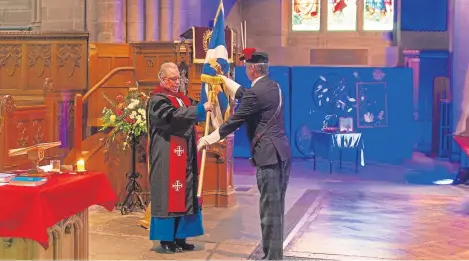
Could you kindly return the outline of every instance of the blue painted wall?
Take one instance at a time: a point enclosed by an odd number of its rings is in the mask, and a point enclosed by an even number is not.
[[[285,110],[284,112],[285,116],[285,126],[287,134],[290,139],[290,125],[291,127],[290,118],[291,103],[290,86],[290,67],[282,66],[271,66],[269,69],[269,77],[275,81],[278,82],[281,87],[284,100],[285,104],[284,106]],[[235,132],[234,150],[233,153],[234,157],[249,158],[250,156],[250,144],[247,138],[245,126],[244,125]],[[251,81],[247,77],[245,71],[245,67],[244,66],[240,67],[235,67],[235,80],[239,83],[246,88],[251,88]]]

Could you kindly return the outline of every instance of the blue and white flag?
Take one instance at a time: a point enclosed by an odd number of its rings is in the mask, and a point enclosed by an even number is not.
[[[209,83],[214,86],[212,79],[221,74],[225,74],[229,71],[230,67],[228,60],[228,52],[226,47],[225,30],[223,1],[221,0],[214,20],[214,24],[206,55],[205,62],[202,69],[202,86],[200,103],[204,103],[208,101],[207,95],[209,90]],[[224,92],[220,91],[217,96],[218,104],[214,108],[211,114],[212,126],[217,128],[224,122],[226,113],[229,108],[228,98]]]

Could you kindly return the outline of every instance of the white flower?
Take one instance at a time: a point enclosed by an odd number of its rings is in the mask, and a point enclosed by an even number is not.
[[[131,111],[133,112],[129,115],[130,119],[135,119],[137,115],[137,112],[135,111]]]
[[[144,109],[140,108],[139,110],[138,108],[138,113],[142,115],[145,115],[146,113]]]
[[[137,115],[136,119],[137,117],[137,122],[141,122],[142,120],[142,119],[141,115]]]

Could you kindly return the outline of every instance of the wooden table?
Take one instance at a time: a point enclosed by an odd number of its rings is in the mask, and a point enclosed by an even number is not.
[[[30,187],[7,185],[0,186],[0,233],[0,260],[33,260],[37,259],[54,260],[88,260],[88,207],[97,204],[101,205],[110,211],[112,211],[117,201],[117,197],[106,177],[103,173],[88,173],[83,175],[63,174],[53,174],[48,177],[48,181],[43,185],[35,187]]]

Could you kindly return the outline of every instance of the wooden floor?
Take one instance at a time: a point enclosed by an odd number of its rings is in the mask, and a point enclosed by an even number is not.
[[[339,260],[364,259],[463,260],[469,258],[469,190],[462,187],[409,184],[408,180],[413,180],[419,175],[427,177],[434,174],[424,175],[416,169],[409,179],[409,168],[369,166],[357,174],[346,169],[329,175],[326,168],[321,172],[311,173],[307,162],[295,162],[286,200],[287,210],[285,220],[285,259],[324,259]],[[243,160],[237,160],[235,181],[238,193],[238,206],[230,209],[204,208],[205,235],[191,240],[198,248],[193,252],[170,254],[161,253],[159,247],[152,248],[153,243],[148,240],[148,231],[134,225],[144,213],[133,213],[124,217],[117,211],[110,213],[93,206],[90,215],[90,259],[95,260],[113,259],[142,260],[183,259],[202,260],[255,259],[260,257],[260,228],[258,214],[258,194],[255,184],[254,172]],[[430,168],[422,168],[431,173]],[[366,177],[372,177],[375,170],[375,179]],[[392,175],[389,179],[383,178]]]

